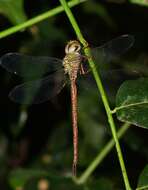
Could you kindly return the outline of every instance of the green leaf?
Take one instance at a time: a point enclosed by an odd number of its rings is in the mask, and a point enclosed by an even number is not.
[[[1,13],[8,18],[13,25],[16,25],[26,21],[27,19],[27,18],[24,11],[23,4],[23,0],[0,0],[0,13]]]
[[[125,122],[128,122],[137,126],[145,128],[148,128],[148,78],[141,78],[137,80],[130,80],[123,83],[120,87],[117,93],[116,100],[116,106],[115,110],[112,111],[115,112],[116,112],[117,116],[118,119]]]
[[[23,187],[28,180],[33,177],[38,177],[47,176],[48,174],[47,172],[43,170],[27,169],[16,169],[18,170],[13,170],[10,174],[9,178],[9,182],[12,188],[15,189],[18,187]]]
[[[143,189],[147,190],[148,188],[148,165],[146,165],[146,166],[141,173],[138,181],[138,188],[135,190],[145,190]]]

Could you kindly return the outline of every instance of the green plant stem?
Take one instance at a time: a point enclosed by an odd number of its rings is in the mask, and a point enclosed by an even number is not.
[[[102,150],[91,163],[89,166],[80,177],[76,179],[76,183],[78,184],[82,184],[86,182],[88,178],[91,174],[102,161],[112,149],[114,147],[115,143],[113,139],[111,139],[105,146]],[[123,135],[124,135],[128,128],[129,128],[130,124],[126,123],[119,129],[119,130],[117,134],[119,140]]]
[[[131,190],[131,189],[128,178],[124,162],[123,157],[118,139],[116,130],[115,125],[109,105],[106,94],[101,81],[100,76],[99,76],[94,63],[91,57],[91,53],[86,41],[83,36],[77,23],[66,1],[64,0],[59,0],[65,10],[66,13],[79,40],[83,45],[84,46],[84,50],[85,54],[88,58],[89,64],[92,70],[92,72],[94,76],[97,86],[100,92],[103,103],[107,114],[108,120],[112,133],[114,139],[117,152],[121,168],[124,181],[126,189],[127,190]]]
[[[69,7],[67,2],[64,0],[59,0],[63,7],[66,13],[68,18],[71,23],[74,30],[79,40],[83,45],[85,47],[89,46],[88,45],[82,34],[80,29],[71,11]]]
[[[137,188],[135,189],[138,190],[147,190],[148,189],[148,185],[145,186]]]
[[[144,6],[148,6],[148,1],[144,0],[130,0],[131,4],[132,3],[138,4]]]
[[[7,36],[17,32],[20,31],[24,30],[24,29],[33,25],[55,15],[62,12],[63,11],[64,11],[63,7],[61,6],[59,6],[55,8],[46,12],[35,17],[21,24],[19,24],[10,28],[0,32],[0,39],[1,39]],[[68,3],[69,7],[72,7],[86,1],[87,0],[73,0]]]

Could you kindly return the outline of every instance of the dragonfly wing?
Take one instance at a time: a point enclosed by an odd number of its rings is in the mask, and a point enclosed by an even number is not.
[[[63,87],[64,87],[66,80],[65,81],[65,76],[63,70],[61,71],[55,72],[55,73],[46,77],[41,79],[28,82],[22,84],[17,86],[10,92],[9,96],[12,101],[22,104],[38,104],[44,102],[53,97],[60,92]]]
[[[33,56],[24,55],[19,53],[7,53],[0,58],[0,65],[5,69],[10,72],[21,76],[25,78],[38,78],[42,76],[43,74],[47,73],[51,73],[56,71],[62,68],[62,60],[55,58],[50,57],[38,56],[37,57]]]
[[[134,37],[131,35],[122,35],[110,41],[99,47],[95,48],[93,48],[91,52],[92,56],[96,63],[100,64],[105,63],[111,61],[116,58],[120,56],[124,53],[133,45],[134,41]]]

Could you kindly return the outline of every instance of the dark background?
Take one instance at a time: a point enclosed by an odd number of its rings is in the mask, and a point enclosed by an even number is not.
[[[9,189],[8,185],[9,173],[13,170],[20,167],[29,168],[46,168],[51,174],[62,175],[71,171],[72,157],[72,139],[71,112],[70,93],[68,84],[55,98],[39,105],[32,105],[25,107],[15,103],[8,99],[8,94],[13,87],[20,82],[19,78],[6,72],[3,68],[0,68],[0,162],[1,166],[0,173],[1,189]],[[96,1],[92,0],[81,4],[72,9],[80,28],[86,39],[92,47],[98,46],[114,38],[123,34],[132,34],[135,38],[135,42],[132,48],[122,58],[120,63],[117,67],[127,69],[127,65],[135,63],[139,65],[143,75],[148,74],[142,70],[142,63],[148,63],[147,55],[148,47],[148,29],[147,25],[148,19],[147,8],[132,4],[126,1],[113,1]],[[79,115],[79,160],[78,173],[81,174],[107,142],[111,138],[111,134],[103,106],[100,97],[98,100],[98,93],[94,82],[90,81],[85,77],[86,81],[82,79],[78,85],[79,89],[78,103]],[[35,25],[24,31],[16,33],[0,40],[0,54],[2,55],[8,52],[19,52],[34,55],[46,55],[60,58],[64,58],[64,48],[66,43],[72,39],[76,39],[75,34],[64,12]],[[137,184],[138,178],[142,170],[147,163],[148,159],[147,142],[147,133],[146,129],[131,126],[120,142],[121,142],[122,149],[130,181],[133,189],[135,189]],[[113,149],[109,155],[102,162],[92,175],[92,182],[102,179],[112,187],[111,189],[124,189],[120,168],[115,149]],[[44,0],[24,1],[24,8],[28,19],[59,5],[59,2]],[[114,106],[116,90],[125,77],[132,77],[129,73],[122,72],[123,75],[120,74],[120,79],[113,74],[108,74],[105,80],[106,87],[112,107]],[[0,31],[12,26],[12,24],[8,18],[1,14],[0,19]],[[26,121],[20,120],[20,116],[24,113],[27,117]],[[123,124],[118,121],[116,121],[119,127]],[[112,68],[116,69],[114,62]]]

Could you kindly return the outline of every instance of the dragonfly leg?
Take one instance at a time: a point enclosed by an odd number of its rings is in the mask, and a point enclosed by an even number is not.
[[[81,63],[80,66],[80,75],[84,75],[88,73],[88,72],[90,72],[85,70],[83,65]]]
[[[84,68],[82,64],[80,64],[80,75],[84,75],[85,73]]]
[[[83,50],[90,47],[88,43],[88,42],[85,41],[85,46],[83,46]]]

